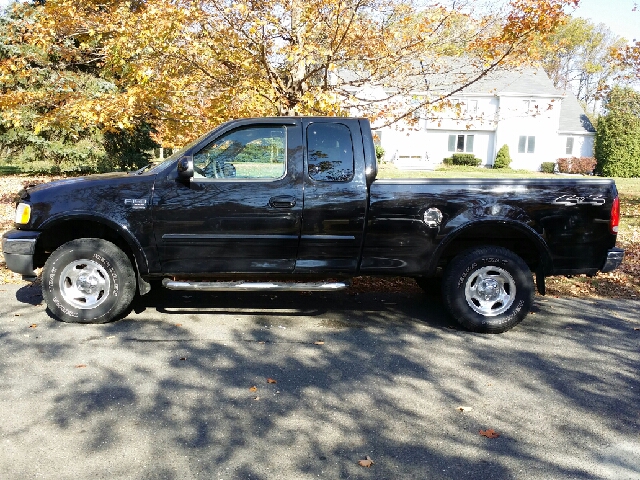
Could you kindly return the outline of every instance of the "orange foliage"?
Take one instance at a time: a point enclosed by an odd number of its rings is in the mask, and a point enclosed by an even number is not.
[[[46,90],[10,88],[17,78],[26,79],[37,73],[28,58],[7,58],[0,61],[0,78],[8,86],[0,92],[0,104],[6,117],[20,122],[20,104],[46,104],[38,120],[39,130],[51,126],[98,125],[105,130],[130,128],[143,120],[155,126],[157,139],[165,146],[181,145],[229,118],[286,114],[347,115],[349,105],[358,105],[361,113],[395,120],[408,116],[418,108],[433,108],[464,86],[475,82],[492,69],[521,64],[535,58],[534,48],[565,19],[564,8],[577,6],[579,0],[511,0],[505,12],[474,12],[472,4],[450,10],[440,5],[422,8],[410,0],[266,0],[259,2],[244,0],[152,0],[123,2],[116,0],[48,0],[43,6],[22,5],[24,19],[14,22],[11,42],[31,45],[39,62],[54,65],[58,74],[55,87]],[[408,108],[405,99],[424,83],[424,73],[444,72],[453,57],[468,68],[447,91],[422,96]],[[353,91],[366,85],[386,88],[388,99],[355,99]],[[87,88],[76,73],[91,70],[103,83],[97,88]]]

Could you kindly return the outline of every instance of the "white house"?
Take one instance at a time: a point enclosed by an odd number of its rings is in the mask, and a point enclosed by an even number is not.
[[[422,113],[416,125],[398,124],[388,127],[373,127],[376,134],[376,140],[385,150],[386,160],[394,162],[400,168],[427,169],[433,168],[455,152],[473,153],[486,166],[492,166],[498,150],[508,144],[512,160],[511,169],[540,170],[542,162],[555,162],[558,158],[574,156],[593,156],[595,130],[575,97],[557,91],[543,70],[530,68],[519,71],[493,72],[450,99],[450,106],[441,112],[428,116]],[[370,87],[361,90],[362,98],[374,96],[380,98],[381,92],[374,93]],[[431,95],[435,92],[415,90],[415,98]]]

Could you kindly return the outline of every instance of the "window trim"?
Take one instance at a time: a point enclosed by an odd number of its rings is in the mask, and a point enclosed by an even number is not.
[[[518,141],[518,154],[535,154],[535,150],[536,136],[520,135]]]
[[[192,156],[195,160],[195,155],[208,147],[215,142],[222,138],[239,130],[244,130],[252,128],[266,128],[273,129],[278,128],[282,130],[284,134],[284,173],[279,177],[253,178],[232,177],[224,178],[198,177],[191,177],[191,182],[238,183],[271,183],[283,180],[287,176],[288,170],[288,144],[289,124],[269,123],[259,123],[255,124],[238,125],[237,127],[226,130],[208,141],[204,145],[193,152]]]
[[[575,145],[575,137],[571,136],[567,136],[569,137],[566,137],[565,150],[565,154],[573,156],[573,153]]]
[[[522,103],[526,105],[523,109],[526,114],[528,115],[532,114],[535,115],[540,113],[539,101],[535,99],[530,98],[528,99],[524,99],[523,98]]]
[[[475,139],[475,133],[459,134],[449,134],[447,142],[447,149],[449,153],[474,153]],[[458,150],[458,146],[460,137],[463,137],[463,146],[462,150]],[[471,151],[468,147],[469,137],[471,137]]]
[[[313,122],[306,125],[305,132],[304,151],[305,155],[304,170],[305,178],[315,184],[328,184],[332,183],[341,184],[351,183],[356,177],[356,161],[355,148],[353,136],[351,129],[347,124],[339,122]],[[320,125],[340,125],[347,129],[351,145],[352,168],[350,177],[346,180],[322,180],[313,178],[309,171],[310,166],[309,143],[309,137],[308,132],[310,128]]]

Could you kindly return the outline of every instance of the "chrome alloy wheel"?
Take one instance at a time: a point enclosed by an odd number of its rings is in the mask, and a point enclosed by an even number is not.
[[[477,313],[484,316],[497,316],[507,311],[513,303],[516,295],[516,287],[515,282],[510,273],[500,267],[492,266],[485,266],[472,273],[467,280],[465,286],[465,298],[470,307]]]
[[[79,259],[68,264],[63,270],[60,276],[60,292],[64,300],[75,308],[82,309],[91,309],[100,305],[108,298],[111,284],[109,275],[103,266],[91,260],[85,259]]]

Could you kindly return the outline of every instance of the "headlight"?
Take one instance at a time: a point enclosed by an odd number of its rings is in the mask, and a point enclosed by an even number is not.
[[[15,219],[15,223],[20,224],[26,224],[29,222],[31,213],[31,208],[29,204],[23,203],[19,203],[16,209]]]

